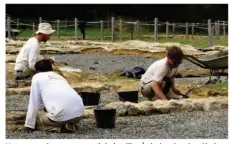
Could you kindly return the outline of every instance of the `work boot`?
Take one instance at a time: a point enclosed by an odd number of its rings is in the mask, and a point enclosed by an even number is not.
[[[77,131],[76,126],[72,124],[68,123],[66,124],[62,126],[61,125],[60,132],[61,133],[72,133]]]
[[[168,100],[173,99],[178,99],[176,100],[181,99],[184,97],[182,96],[176,95],[171,88],[168,93],[167,95],[166,93],[166,96]]]

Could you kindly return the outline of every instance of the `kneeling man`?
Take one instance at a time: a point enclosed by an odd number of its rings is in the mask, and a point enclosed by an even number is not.
[[[170,48],[169,49],[166,57],[160,60],[156,61],[150,66],[142,77],[140,81],[140,89],[143,96],[148,98],[150,100],[154,100],[159,99],[163,100],[170,99],[179,99],[183,97],[181,96],[177,96],[182,94],[181,93],[175,86],[174,81],[174,76],[178,74],[178,68],[181,63],[184,56],[183,52],[182,51],[179,47],[174,46]]]
[[[52,69],[52,65],[51,61],[47,59],[39,60],[35,65],[35,70],[38,72],[33,76],[32,81],[30,95],[29,104],[25,123],[26,131],[29,132],[33,131],[35,129],[36,119],[39,120],[40,125],[59,127],[63,130],[72,131],[76,131],[76,125],[80,120],[84,112],[84,107],[83,102],[81,98],[78,94],[68,83],[64,78],[56,73]],[[47,113],[38,117],[38,110],[39,112],[41,102],[43,103],[46,109]]]

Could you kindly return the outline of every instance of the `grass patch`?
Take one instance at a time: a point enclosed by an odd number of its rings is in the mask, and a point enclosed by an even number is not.
[[[198,48],[203,48],[208,47],[208,38],[206,35],[201,37],[197,37],[193,39],[191,39],[191,35],[189,35],[189,40],[184,37],[169,37],[166,39],[165,33],[159,33],[158,42],[162,43],[171,42],[178,42],[178,43],[191,45]],[[89,28],[87,29],[86,30],[86,39],[89,40],[94,40],[98,41],[101,40],[101,33],[100,28]],[[74,29],[70,28],[64,29],[66,28],[61,28],[60,31],[60,40],[64,40],[69,39],[74,40],[75,36],[75,32]],[[153,35],[154,37],[154,35],[153,31],[143,30],[141,30],[139,36],[140,34],[140,40],[152,42],[154,41]],[[30,29],[20,29],[21,32],[20,35],[16,38],[25,40],[34,35],[32,30]],[[212,39],[213,45],[219,45],[228,46],[228,37],[224,38],[225,37],[221,36],[220,40],[216,40],[215,37]],[[103,31],[104,39],[104,41],[111,41],[111,36],[112,34],[110,29],[105,28]],[[132,40],[131,39],[131,35],[132,34],[127,31],[123,31],[122,34],[122,41]],[[51,38],[51,40],[59,40],[58,35],[56,30],[55,32]],[[119,31],[115,31],[115,42],[119,42]],[[78,39],[82,41],[82,35],[78,29]],[[133,39],[137,39],[137,35],[134,31],[133,35]],[[200,36],[200,33],[199,35],[196,36]],[[180,34],[183,35],[185,34]]]
[[[188,39],[174,38],[170,38],[168,39],[164,38],[159,40],[159,42],[163,43],[168,42],[176,42],[187,45],[192,45],[193,47],[202,48],[207,48],[208,46],[208,38],[206,37],[201,37],[203,38],[195,39]],[[213,39],[213,45],[219,45],[228,46],[228,39],[215,40],[217,39],[213,38]]]
[[[203,88],[213,89],[219,91],[223,91],[228,90],[228,82],[223,82],[225,83],[220,83],[212,84],[204,85]]]

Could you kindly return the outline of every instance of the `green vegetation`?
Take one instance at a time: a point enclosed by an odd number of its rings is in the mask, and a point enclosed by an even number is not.
[[[202,87],[212,89],[220,91],[223,91],[228,90],[228,82],[223,82],[225,83],[221,83],[211,84],[205,85]]]
[[[159,33],[158,42],[164,43],[167,42],[178,42],[178,43],[191,45],[198,48],[203,48],[208,47],[208,38],[206,35],[204,36],[201,34],[197,34],[197,36],[192,39],[191,34],[190,34],[188,39],[185,38],[185,34],[183,33],[177,32],[175,37],[173,35],[169,35],[167,39],[165,33]],[[87,28],[86,31],[86,39],[89,40],[93,40],[97,41],[101,40],[100,32],[100,28]],[[63,28],[61,29],[60,30],[60,40],[65,40],[69,39],[70,40],[74,40],[75,34],[75,33],[74,29],[68,28],[67,29]],[[141,29],[140,36],[140,40],[152,42],[154,41],[153,38],[154,35],[152,30],[147,29]],[[20,39],[27,39],[33,35],[33,33],[31,29],[20,29],[21,33],[17,38]],[[219,40],[215,40],[217,39],[213,38],[213,45],[219,45],[228,46],[228,37],[224,38],[222,35]],[[131,33],[128,29],[124,29],[122,33],[122,41],[130,40],[131,38]],[[106,28],[105,28],[103,32],[104,37],[104,41],[111,41],[111,30]],[[116,28],[115,36],[115,40],[116,42],[120,41],[119,36],[120,35],[118,30]],[[56,31],[51,38],[53,40],[58,40],[58,36],[57,31]],[[82,35],[78,29],[78,39],[82,40]],[[135,32],[133,32],[133,39],[137,39],[137,36]]]

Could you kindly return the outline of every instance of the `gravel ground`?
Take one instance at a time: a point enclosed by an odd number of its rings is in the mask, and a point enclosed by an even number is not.
[[[6,96],[6,108],[7,112],[9,110],[27,110],[28,105],[29,101],[29,95],[17,95],[15,96]]]
[[[191,112],[184,112],[168,114],[157,115],[143,116],[136,116],[120,117],[116,119],[116,128],[112,129],[105,129],[97,128],[96,124],[94,119],[86,119],[82,120],[79,124],[79,131],[75,133],[69,134],[53,133],[49,133],[37,131],[33,133],[29,134],[21,132],[15,132],[7,133],[6,136],[7,139],[31,139],[35,138],[42,139],[75,139],[79,138],[84,139],[138,139],[188,139],[228,139],[228,110],[220,110],[222,111],[201,112],[203,111]]]
[[[62,55],[58,55],[54,57],[56,62],[63,62],[68,63],[68,65],[72,67],[81,69],[82,71],[89,72],[101,72],[105,73],[106,72],[110,72],[123,71],[130,70],[133,68],[138,66],[146,69],[155,61],[159,59],[155,58],[148,58],[141,56],[129,55],[125,55],[105,54],[66,54]],[[179,69],[180,71],[191,68],[192,69],[201,69],[201,68],[187,61],[185,61],[180,65]]]
[[[6,109],[7,111],[12,110],[24,110],[26,111],[28,106],[29,100],[29,95],[14,95],[10,96],[6,96]],[[119,101],[118,94],[115,92],[110,90],[106,90],[101,92],[100,101],[99,105],[105,105],[109,103]],[[147,99],[143,97],[139,97],[139,102],[146,100],[147,100]],[[41,107],[42,109],[42,106]]]

